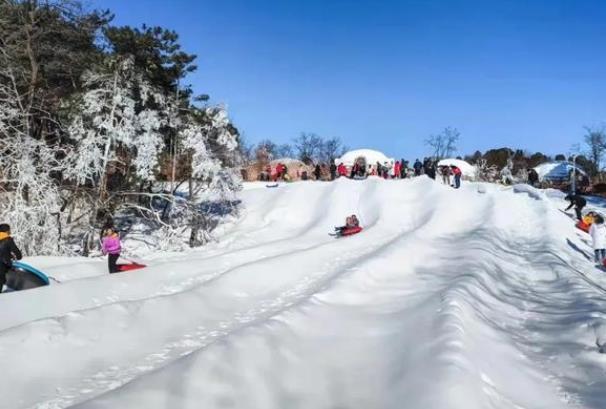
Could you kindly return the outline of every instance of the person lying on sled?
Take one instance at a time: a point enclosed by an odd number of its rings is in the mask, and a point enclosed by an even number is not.
[[[351,215],[346,218],[346,222],[344,226],[336,227],[335,226],[335,230],[338,232],[336,233],[342,234],[345,230],[357,227],[359,227],[359,221],[356,215]]]

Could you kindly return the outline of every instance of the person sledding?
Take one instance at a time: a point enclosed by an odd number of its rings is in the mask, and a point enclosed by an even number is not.
[[[578,220],[582,222],[582,210],[586,205],[586,199],[581,196],[577,194],[569,194],[564,198],[571,203],[565,210],[566,211],[570,210],[574,206],[575,213]]]
[[[1,293],[6,281],[6,276],[12,266],[13,260],[22,260],[22,254],[20,250],[16,245],[11,235],[11,230],[9,224],[0,224],[0,291]]]
[[[335,227],[335,234],[338,236],[344,236],[357,233],[361,230],[360,223],[356,215],[351,215],[346,218],[346,222],[344,226]]]

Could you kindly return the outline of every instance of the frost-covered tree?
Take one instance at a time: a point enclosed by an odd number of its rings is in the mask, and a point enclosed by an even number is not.
[[[221,160],[209,149],[211,140],[223,148],[220,152],[237,152],[238,145],[236,135],[232,132],[226,109],[222,107],[212,107],[196,112],[204,118],[204,121],[195,121],[190,118],[180,132],[184,146],[189,152],[191,156],[191,172],[189,180],[189,192],[187,206],[190,231],[189,245],[193,247],[206,243],[210,238],[212,212],[223,206],[231,206],[235,199],[235,193],[241,189],[241,179],[235,170],[226,168],[222,165]],[[208,206],[209,203],[215,203],[217,206]],[[207,207],[201,206],[205,202]]]
[[[217,220],[200,206],[211,193],[225,202],[233,203],[232,194],[240,185],[232,169],[243,161],[238,129],[230,122],[225,107],[219,106],[194,107],[195,103],[208,104],[208,97],[192,98],[192,88],[181,82],[195,68],[195,56],[181,50],[177,33],[157,27],[110,27],[112,13],[90,11],[78,0],[16,1],[0,1],[0,221],[11,223],[15,234],[26,239],[22,244],[29,254],[46,254],[76,249],[76,242],[84,241],[84,254],[95,240],[93,233],[108,215],[143,224],[149,232],[164,229],[182,243],[196,223],[194,215],[201,214],[213,223]],[[191,185],[186,218],[165,218],[157,203],[172,203],[171,209],[177,212],[178,180]],[[213,226],[195,227],[202,238]],[[175,181],[170,191],[166,191],[167,181]]]
[[[58,159],[61,152],[58,146],[31,137],[31,122],[28,114],[29,109],[19,97],[16,80],[10,69],[0,72],[0,219],[11,224],[14,233],[18,239],[26,254],[56,254],[62,250],[60,245],[61,223],[59,212],[61,201],[59,190],[53,174],[61,169]]]
[[[76,142],[72,158],[73,165],[70,167],[68,176],[76,180],[81,184],[88,182],[98,186],[101,194],[106,187],[108,163],[120,160],[118,153],[121,148],[132,154],[132,162],[137,176],[142,179],[153,179],[155,168],[158,162],[158,155],[163,142],[160,128],[166,123],[167,107],[164,96],[154,90],[134,68],[132,59],[112,61],[109,65],[110,70],[98,72],[91,71],[86,73],[84,80],[85,92],[75,108],[76,112],[69,128],[69,137]]]
[[[487,159],[482,158],[477,160],[476,164],[477,172],[477,177],[479,181],[487,182],[494,183],[499,172],[495,165],[489,165]]]
[[[125,173],[129,173],[131,166],[136,180],[153,180],[163,142],[161,127],[166,124],[166,119],[170,113],[165,97],[151,86],[135,68],[131,58],[111,60],[98,70],[86,72],[84,76],[84,93],[75,105],[71,123],[68,131],[74,146],[68,157],[69,166],[64,175],[81,186],[92,186],[95,191],[90,209],[90,229],[85,252],[92,244],[99,210],[104,207],[103,200],[107,198],[108,188],[108,173],[110,164],[125,164]]]

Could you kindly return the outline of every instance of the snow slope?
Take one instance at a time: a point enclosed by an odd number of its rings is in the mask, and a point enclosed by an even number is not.
[[[410,180],[381,180],[291,183],[272,189],[253,184],[241,194],[246,208],[240,221],[225,231],[222,241],[188,254],[157,256],[146,270],[110,276],[103,274],[104,264],[100,260],[30,259],[65,279],[59,285],[0,296],[0,367],[5,381],[0,384],[0,408],[365,408],[603,408],[606,401],[606,356],[598,353],[596,343],[606,342],[606,276],[591,263],[588,236],[574,229],[572,220],[556,208],[564,205],[560,196],[519,185],[514,188],[469,184],[457,191],[422,177]],[[352,212],[359,216],[366,230],[359,235],[336,240],[326,234]]]

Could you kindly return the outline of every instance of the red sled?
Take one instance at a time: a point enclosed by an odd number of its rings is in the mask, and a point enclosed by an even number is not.
[[[131,263],[127,264],[117,264],[117,267],[119,272],[123,272],[141,269],[147,267],[147,266],[142,264],[136,263]]]
[[[363,229],[364,228],[357,226],[359,227],[356,227],[346,228],[342,230],[340,235],[343,236],[348,236],[356,234],[362,231]]]
[[[577,222],[576,227],[585,232],[588,233],[590,228],[590,225],[581,220]]]

